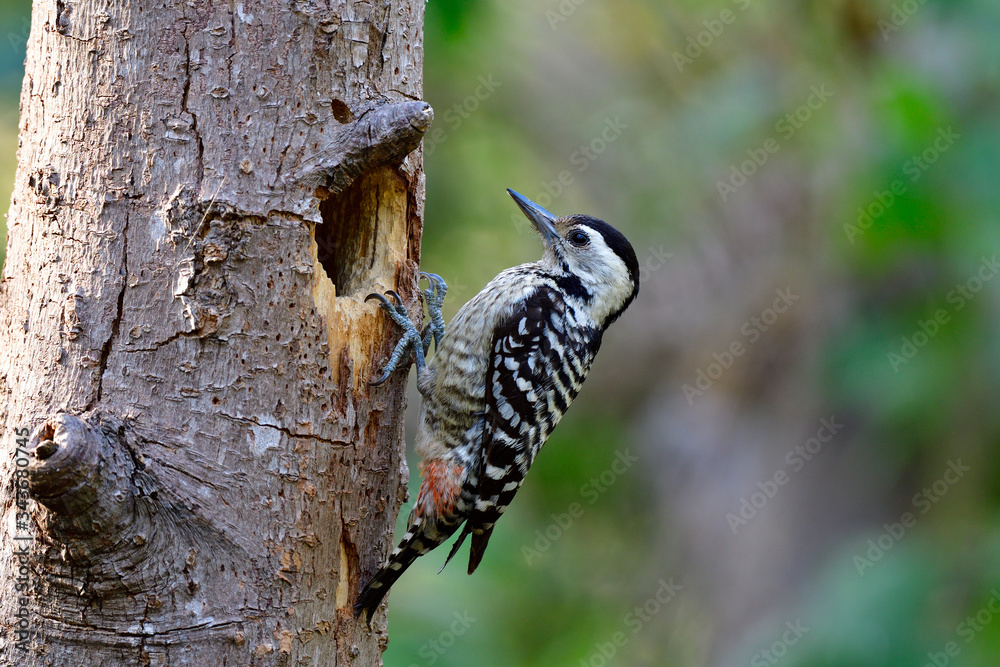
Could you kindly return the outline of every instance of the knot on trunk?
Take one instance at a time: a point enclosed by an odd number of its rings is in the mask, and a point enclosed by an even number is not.
[[[193,513],[191,500],[164,486],[153,472],[156,462],[151,460],[149,470],[138,452],[148,445],[124,423],[104,415],[88,413],[79,417],[67,414],[53,415],[34,430],[29,442],[28,488],[34,500],[42,506],[33,513],[40,532],[32,558],[49,583],[48,593],[79,602],[84,607],[99,606],[106,624],[143,622],[133,628],[135,643],[178,630],[219,640],[230,639],[252,603],[243,593],[240,577],[251,557],[244,550]],[[203,590],[203,581],[213,582],[211,590]]]
[[[138,490],[131,481],[137,467],[120,442],[113,442],[105,430],[92,428],[84,419],[68,414],[58,414],[48,419],[35,429],[29,441],[29,450],[32,456],[28,468],[28,487],[34,499],[50,510],[49,527],[54,533],[78,539],[120,533],[131,524],[135,514],[135,498]]]
[[[291,183],[311,187],[323,187],[334,193],[342,192],[361,174],[382,166],[396,166],[416,148],[433,121],[433,109],[424,101],[415,101],[384,105],[370,110],[354,121],[336,129],[328,144],[303,161],[290,179]]]

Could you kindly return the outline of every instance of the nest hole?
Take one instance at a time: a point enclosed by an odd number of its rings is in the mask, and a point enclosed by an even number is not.
[[[316,226],[314,231],[317,248],[317,258],[335,287],[337,296],[347,296],[354,295],[365,288],[370,281],[370,275],[374,265],[377,236],[377,189],[365,187],[370,178],[360,177],[340,193],[331,195],[319,203],[322,223]]]

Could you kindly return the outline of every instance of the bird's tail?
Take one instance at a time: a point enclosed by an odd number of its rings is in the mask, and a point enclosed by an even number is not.
[[[468,569],[468,574],[472,575],[478,567],[483,557],[493,530],[492,526],[488,528],[472,531],[472,540],[470,550]]]
[[[354,606],[354,617],[360,617],[362,613],[366,613],[366,621],[370,625],[372,616],[394,583],[415,560],[439,545],[454,533],[460,523],[443,523],[439,521],[427,521],[418,515],[413,520],[410,526],[390,556],[388,563],[379,570],[365,585],[359,594]]]
[[[464,521],[467,510],[462,501],[464,465],[444,460],[436,459],[423,462],[421,466],[422,483],[418,497],[409,519],[408,529],[390,556],[389,561],[368,582],[360,592],[354,607],[355,618],[365,612],[369,626],[374,613],[392,585],[415,560],[446,541]]]

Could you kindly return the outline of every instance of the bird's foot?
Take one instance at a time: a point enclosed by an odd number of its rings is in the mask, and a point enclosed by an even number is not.
[[[376,386],[385,382],[408,354],[411,349],[416,358],[418,371],[425,366],[424,355],[424,344],[420,333],[410,319],[407,310],[402,304],[402,298],[394,291],[390,290],[385,293],[393,300],[391,301],[381,294],[373,293],[368,295],[365,300],[368,301],[374,299],[378,300],[381,307],[397,325],[403,329],[403,336],[397,344],[382,374],[378,379],[370,381],[369,385]]]
[[[422,338],[423,344],[423,349],[425,356],[429,351],[432,338],[437,350],[445,330],[445,324],[441,310],[448,288],[446,283],[439,275],[420,271],[420,276],[428,281],[429,287],[422,291],[429,321],[424,329]]]

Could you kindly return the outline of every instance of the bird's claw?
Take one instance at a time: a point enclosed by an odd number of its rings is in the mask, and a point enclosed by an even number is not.
[[[399,294],[393,290],[387,290],[384,294],[370,293],[364,301],[377,300],[380,306],[399,327],[403,328],[403,336],[396,346],[381,376],[375,380],[368,382],[372,387],[384,383],[397,368],[411,349],[416,359],[418,370],[425,366],[425,358],[429,351],[432,340],[438,348],[445,329],[441,308],[447,292],[447,285],[439,275],[420,271],[419,277],[427,280],[429,287],[421,291],[427,311],[429,321],[422,331],[418,331],[412,322]]]
[[[439,275],[426,272],[420,272],[419,276],[427,280],[430,287],[422,291],[428,314],[429,321],[423,332],[422,340],[425,356],[428,352],[432,338],[436,348],[440,346],[440,342],[445,330],[445,326],[441,310],[447,291],[447,284]]]
[[[395,310],[396,304],[391,303],[384,295],[376,293],[371,293],[366,296],[365,303],[374,299],[380,301],[384,309],[389,310]]]
[[[445,281],[437,274],[426,272],[419,272],[419,277],[427,280],[429,284],[429,288],[422,291],[424,295],[428,300],[434,300],[436,305],[440,306],[442,304],[448,289]]]
[[[401,297],[393,290],[388,290],[385,294],[391,297],[391,301],[382,294],[372,293],[365,298],[366,302],[374,299],[378,301],[380,306],[399,327],[403,328],[403,335],[397,344],[380,377],[368,383],[372,386],[378,386],[386,381],[404,359],[411,348],[415,356],[418,369],[424,367],[424,353],[422,337],[410,319]]]

